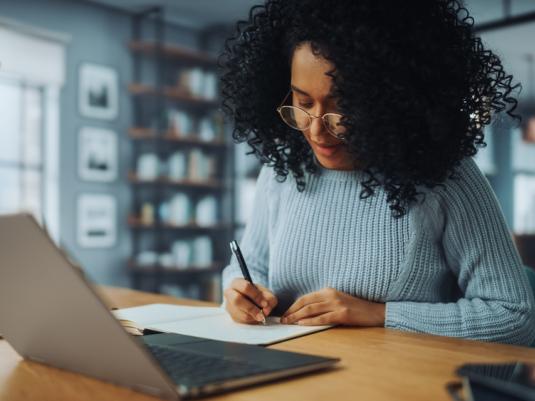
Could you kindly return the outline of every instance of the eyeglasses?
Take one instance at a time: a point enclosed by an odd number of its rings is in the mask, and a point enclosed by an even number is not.
[[[320,118],[328,132],[330,134],[338,139],[345,140],[345,136],[346,128],[341,123],[342,115],[337,113],[326,113],[321,116],[315,116],[309,113],[305,110],[299,107],[287,105],[283,105],[292,91],[290,90],[281,103],[281,105],[276,109],[283,121],[289,126],[294,129],[301,131],[307,130],[312,124],[313,119]]]

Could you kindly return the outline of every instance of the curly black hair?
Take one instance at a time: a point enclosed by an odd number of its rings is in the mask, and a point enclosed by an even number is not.
[[[472,18],[459,0],[335,0],[267,0],[265,4],[253,7],[247,21],[238,21],[235,34],[226,41],[220,60],[222,71],[221,85],[223,111],[234,121],[233,139],[237,142],[247,142],[261,162],[274,168],[279,181],[284,181],[291,170],[300,191],[305,189],[304,171],[312,173],[317,171],[313,153],[304,136],[285,125],[278,116],[276,108],[289,89],[292,52],[302,43],[309,43],[315,53],[331,62],[335,69],[328,74],[333,78],[333,90],[346,132],[348,151],[366,174],[360,198],[365,198],[374,194],[374,188],[384,187],[393,217],[403,216],[422,188],[432,188],[455,176],[455,167],[466,157],[475,155],[479,147],[485,146],[483,127],[490,123],[493,115],[504,110],[514,119],[517,102],[513,95],[519,84],[513,85],[511,75],[506,74],[498,57],[483,46],[481,40],[474,33]]]

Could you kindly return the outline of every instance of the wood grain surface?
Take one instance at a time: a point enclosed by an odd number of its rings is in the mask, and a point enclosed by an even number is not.
[[[450,400],[445,388],[447,382],[457,379],[453,371],[460,365],[469,362],[502,362],[519,360],[535,363],[535,349],[426,335],[406,333],[382,328],[336,328],[274,345],[270,348],[342,358],[341,364],[335,369],[239,390],[206,399],[255,401],[292,400],[366,400],[391,401],[395,400],[430,401]],[[0,401],[88,401],[127,400],[132,401],[157,400],[152,397],[76,374],[21,359],[5,340],[0,340]],[[99,287],[99,292],[109,306],[121,308],[152,303],[165,303],[189,305],[212,305],[207,303],[152,294],[126,289]]]

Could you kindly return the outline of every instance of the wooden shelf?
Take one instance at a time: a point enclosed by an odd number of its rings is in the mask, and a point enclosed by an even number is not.
[[[227,144],[222,140],[207,141],[200,139],[192,134],[191,136],[185,137],[177,135],[174,131],[170,130],[161,134],[156,131],[149,128],[133,127],[128,130],[131,139],[136,140],[158,140],[183,145],[222,149],[227,147]]]
[[[159,50],[158,45],[152,42],[131,41],[128,46],[132,52],[155,56],[160,49],[164,57],[192,65],[199,65],[209,67],[217,67],[217,59],[209,54],[181,47],[167,45],[163,45]]]
[[[191,95],[184,89],[177,87],[164,87],[162,91],[160,91],[153,86],[139,83],[132,83],[127,86],[129,91],[132,95],[145,96],[164,96],[170,99],[192,106],[210,108],[217,108],[220,103],[216,100],[211,100]]]
[[[166,229],[170,230],[193,231],[206,232],[208,231],[225,230],[230,228],[230,225],[222,223],[210,226],[201,226],[193,222],[183,225],[177,225],[169,223],[151,224],[147,224],[143,223],[139,217],[135,216],[128,216],[128,224],[131,228],[138,229]]]
[[[130,83],[128,87],[129,92],[134,95],[156,95],[157,93],[157,89],[152,86],[139,83]]]
[[[190,275],[195,274],[195,275],[220,273],[225,266],[221,263],[214,262],[210,265],[206,266],[191,265],[186,267],[167,267],[157,264],[148,266],[140,265],[133,261],[128,261],[128,268],[132,273],[141,274],[152,274],[159,273],[177,275]]]
[[[128,178],[131,183],[135,185],[162,185],[171,186],[179,188],[190,189],[222,190],[224,186],[221,182],[216,180],[212,180],[198,181],[189,179],[177,180],[173,180],[166,177],[160,177],[156,179],[152,180],[147,180],[138,178],[136,174],[132,172],[128,173]]]

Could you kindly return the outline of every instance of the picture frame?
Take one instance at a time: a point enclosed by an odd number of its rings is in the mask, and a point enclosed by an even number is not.
[[[77,206],[77,241],[80,246],[84,248],[101,248],[112,247],[116,244],[117,236],[117,203],[114,196],[107,194],[83,194],[78,197]]]
[[[119,107],[119,90],[118,73],[113,68],[103,65],[91,63],[82,63],[79,69],[79,91],[78,95],[79,101],[79,111],[82,116],[92,118],[106,120],[113,120],[118,117]]]
[[[111,182],[117,179],[118,171],[118,135],[113,131],[108,129],[95,127],[82,127],[79,132],[78,145],[78,172],[81,179],[87,181]]]

